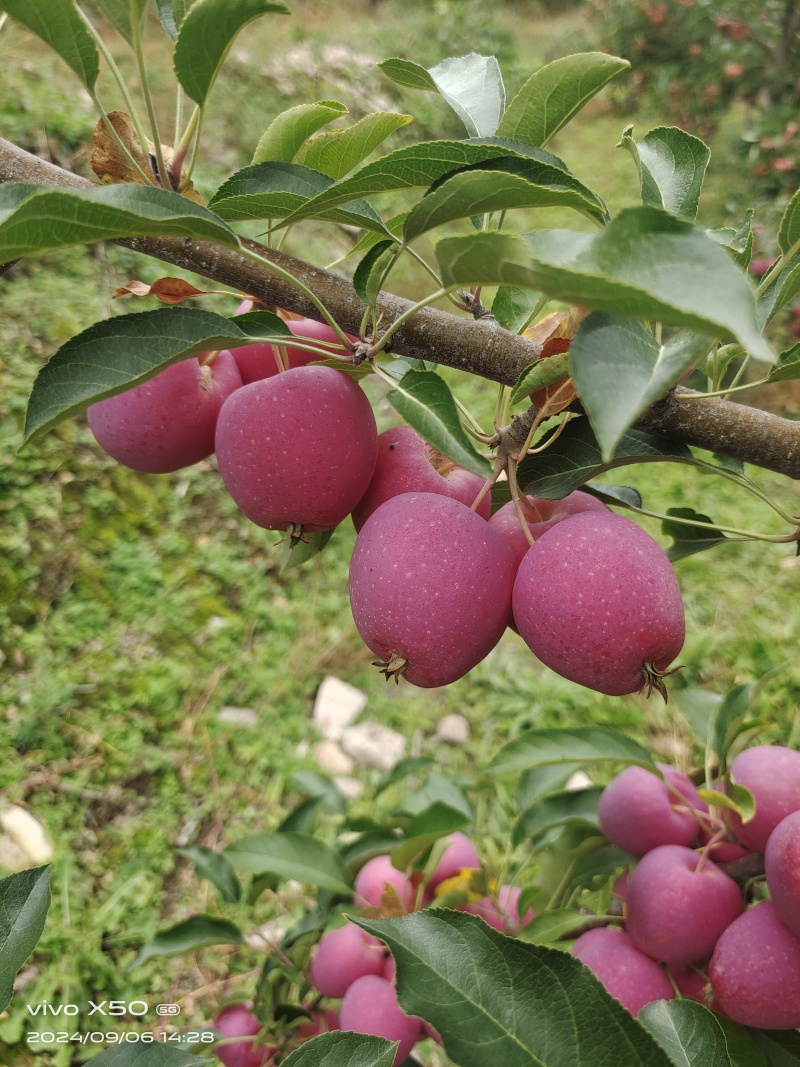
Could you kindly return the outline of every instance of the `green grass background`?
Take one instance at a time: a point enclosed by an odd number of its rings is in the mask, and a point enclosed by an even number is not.
[[[174,849],[177,844],[225,845],[241,834],[274,830],[299,795],[292,774],[312,768],[310,710],[321,679],[333,673],[368,694],[367,715],[405,733],[412,751],[435,757],[440,770],[480,783],[480,770],[499,745],[526,727],[609,723],[644,741],[663,757],[688,767],[699,753],[674,703],[603,697],[558,678],[540,666],[512,632],[468,678],[436,692],[383,684],[354,628],[347,604],[347,566],[355,534],[346,522],[324,555],[308,567],[281,571],[275,535],[248,524],[225,493],[212,461],[164,478],[135,474],[99,453],[83,419],[73,419],[18,455],[26,397],[38,368],[69,336],[117,310],[110,294],[132,276],[154,281],[164,268],[118,248],[90,248],[23,262],[0,282],[0,795],[42,819],[55,844],[53,908],[21,1000],[75,1001],[90,996],[184,1000],[186,1024],[208,1020],[221,996],[250,993],[261,952],[220,950],[125,970],[139,948],[156,930],[215,903]],[[418,121],[395,137],[462,136],[455,120],[435,97],[393,89],[374,66],[377,60],[403,53],[426,65],[473,50],[499,54],[510,94],[538,64],[583,46],[587,32],[580,5],[551,16],[531,4],[356,2],[337,5],[296,2],[294,17],[266,19],[237,41],[212,101],[197,184],[208,195],[225,175],[246,163],[273,114],[297,102],[334,97],[348,104],[354,119],[374,108],[410,110]],[[776,667],[754,710],[770,724],[765,738],[798,745],[797,560],[786,547],[747,542],[687,559],[676,565],[687,610],[687,642],[674,688],[696,686],[719,692]],[[86,172],[93,111],[63,67],[24,32],[8,24],[0,34],[0,130],[11,140]],[[615,472],[615,481],[637,486],[654,510],[686,504],[738,527],[779,532],[770,510],[729,484],[665,464]],[[630,156],[613,148],[628,117],[612,112],[601,97],[551,146],[616,209],[638,198]],[[729,164],[735,114],[719,133],[700,214],[707,225],[735,224],[748,200]],[[478,838],[490,865],[504,857],[509,798],[478,788]],[[311,223],[291,233],[287,249],[321,264],[336,259],[350,247],[346,236]],[[22,1037],[24,1010],[18,1005],[0,1025],[0,1061],[68,1065],[71,1049],[33,1058]],[[440,716],[455,711],[468,717],[473,739],[463,750],[437,746],[432,738]],[[169,62],[151,25],[153,79],[162,116],[172,113]],[[493,411],[495,386],[450,378],[461,397],[486,421]],[[800,512],[798,486],[759,472],[757,480],[792,512]],[[259,725],[233,728],[216,719],[225,704],[255,709]],[[259,920],[302,907],[302,901],[266,894],[255,912]],[[395,283],[408,296],[422,295],[425,280],[408,270]],[[392,417],[379,389],[369,385],[383,427]],[[536,225],[572,224],[572,219],[548,213]],[[658,116],[637,115],[638,133],[658,123]],[[374,812],[369,790],[354,811]],[[206,305],[233,311],[233,299]],[[390,793],[382,802],[387,813],[398,798]],[[791,392],[779,404],[792,411]]]

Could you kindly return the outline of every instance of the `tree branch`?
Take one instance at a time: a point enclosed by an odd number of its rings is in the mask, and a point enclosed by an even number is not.
[[[681,401],[687,390],[678,388],[650,408],[636,426],[800,480],[800,424],[757,409],[715,398]],[[510,385],[515,384],[522,370],[539,356],[540,345],[505,330],[491,318],[472,319],[427,307],[410,317],[392,338],[391,351],[437,363]],[[254,296],[266,304],[313,317],[317,309],[287,281],[236,252],[212,242],[180,238],[135,238],[117,243]],[[350,282],[342,277],[250,240],[243,243],[297,278],[322,300],[340,326],[357,334],[365,308]],[[0,182],[24,181],[67,188],[87,188],[94,183],[34,156],[0,138]],[[382,293],[377,304],[386,328],[411,306],[410,302],[389,293]]]

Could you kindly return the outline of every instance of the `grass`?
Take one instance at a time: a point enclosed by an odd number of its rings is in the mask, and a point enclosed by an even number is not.
[[[480,790],[482,768],[501,744],[527,727],[588,723],[615,725],[685,766],[698,756],[694,741],[675,706],[603,697],[558,678],[538,666],[513,632],[465,679],[440,691],[387,686],[376,675],[348,613],[346,583],[354,532],[344,523],[323,557],[299,571],[281,570],[275,535],[247,524],[224,492],[212,461],[163,478],[135,475],[100,454],[82,418],[64,424],[43,441],[16,455],[26,397],[38,366],[67,338],[112,311],[111,292],[132,276],[154,281],[164,268],[120,249],[69,252],[17,265],[0,291],[0,708],[0,795],[26,806],[44,822],[56,846],[53,911],[23,993],[0,1026],[0,1058],[16,1065],[35,1061],[23,1044],[24,1002],[111,998],[186,999],[186,1024],[206,1021],[223,993],[227,966],[246,974],[263,959],[260,950],[220,951],[127,969],[141,945],[160,928],[214,904],[175,844],[224,845],[247,833],[275,830],[301,795],[292,774],[312,768],[309,716],[318,683],[330,672],[365,690],[369,716],[403,732],[412,751],[433,755],[438,771],[473,782],[482,848],[490,863],[500,864],[513,797]],[[401,92],[377,80],[372,62],[401,51],[428,65],[448,54],[498,47],[511,91],[536,64],[568,51],[575,12],[544,20],[515,5],[440,3],[425,5],[385,0],[370,17],[356,5],[299,4],[300,18],[264,20],[237,44],[209,115],[199,186],[208,193],[228,171],[245,163],[274,111],[301,100],[341,95],[355,117],[374,107],[413,109],[419,120],[407,133],[461,136],[444,105],[430,96]],[[699,686],[719,692],[777,666],[755,709],[769,724],[766,738],[800,743],[795,712],[800,686],[796,656],[796,561],[785,548],[751,543],[720,548],[677,564],[687,606],[688,637],[677,687]],[[26,145],[84,166],[93,117],[81,94],[52,92],[64,71],[18,30],[0,34],[6,76],[0,91],[0,111],[9,135]],[[768,510],[729,484],[661,465],[615,472],[615,480],[638,486],[650,507],[689,505],[738,526],[775,529]],[[614,210],[637,198],[630,158],[610,151],[625,123],[595,105],[553,144],[582,179],[598,187]],[[291,234],[288,249],[322,263],[347,249],[346,239],[312,224]],[[454,710],[468,717],[473,739],[464,750],[436,745],[433,736],[439,717]],[[354,816],[389,815],[403,793],[390,792],[374,806],[375,772],[362,772],[368,791],[353,807]],[[730,174],[709,173],[709,224],[722,223]],[[462,394],[483,420],[491,418],[495,387],[471,382]],[[233,727],[217,718],[224,706],[252,708],[259,718],[256,727]],[[760,481],[798,514],[798,488],[765,474]],[[253,913],[254,922],[301,905],[266,894]],[[65,1066],[84,1058],[67,1048],[35,1057],[36,1064]],[[156,59],[156,88],[166,117],[168,66]],[[417,296],[422,282],[410,271],[396,276],[398,289]],[[372,394],[382,423],[392,416],[379,391]],[[231,987],[249,994],[250,977]]]

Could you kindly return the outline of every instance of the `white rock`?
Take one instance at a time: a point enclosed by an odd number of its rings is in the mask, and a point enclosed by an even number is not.
[[[446,714],[438,723],[435,732],[435,739],[442,743],[450,745],[464,745],[468,743],[470,736],[470,727],[466,717],[456,713]]]
[[[391,770],[404,755],[406,742],[403,736],[390,728],[374,722],[368,721],[357,725],[348,727],[342,732],[341,743],[343,750],[359,764],[374,767],[385,772]]]
[[[313,751],[314,757],[320,769],[331,775],[349,775],[354,767],[354,762],[340,747],[335,741],[321,741],[315,745]]]
[[[53,855],[53,847],[40,823],[26,810],[17,806],[9,806],[0,811],[0,865],[10,871],[15,872],[50,862]]]
[[[356,779],[348,776],[337,776],[333,779],[336,785],[347,800],[353,800],[357,799],[362,795],[364,788],[363,784]]]
[[[328,676],[322,682],[317,692],[313,712],[313,721],[322,737],[331,741],[339,741],[343,730],[351,724],[367,704],[367,697],[363,692],[333,676]]]
[[[254,710],[247,708],[242,708],[231,706],[225,706],[217,713],[217,720],[223,723],[246,727],[252,727],[258,725],[259,721],[259,716]]]
[[[579,770],[573,773],[568,780],[565,786],[565,791],[579,791],[589,787],[594,783],[585,772]]]

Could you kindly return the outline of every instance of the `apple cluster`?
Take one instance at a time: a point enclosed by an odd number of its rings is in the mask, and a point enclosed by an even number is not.
[[[383,1037],[400,1043],[394,1063],[400,1064],[407,1058],[417,1041],[427,1037],[437,1038],[435,1032],[421,1020],[404,1013],[397,1002],[394,961],[381,942],[352,923],[327,931],[317,944],[309,969],[309,979],[322,997],[340,1001],[340,1029]],[[518,908],[521,889],[508,885],[499,886],[492,895],[484,895],[471,887],[483,877],[474,843],[465,835],[456,831],[442,840],[438,847],[439,859],[431,873],[417,872],[410,876],[394,867],[388,855],[379,855],[367,861],[357,874],[354,887],[354,904],[368,914],[395,915],[408,913],[427,905],[444,902],[481,917],[493,928],[512,935],[533,918],[531,909],[521,917]]]
[[[541,661],[563,676],[604,693],[619,695],[657,687],[684,642],[684,613],[677,580],[664,552],[636,523],[610,512],[597,498],[577,490],[559,502],[529,497],[504,505],[492,517],[482,478],[448,461],[408,426],[378,433],[368,397],[351,377],[328,366],[309,366],[319,352],[254,343],[202,361],[196,357],[174,364],[143,384],[89,407],[89,424],[101,446],[118,461],[143,472],[171,472],[216,453],[221,479],[244,514],[258,526],[289,533],[293,539],[334,528],[350,514],[358,532],[350,570],[350,598],[356,626],[387,676],[400,676],[421,687],[441,687],[462,677],[494,648],[507,626],[513,626]],[[286,322],[293,335],[335,350],[336,336],[329,326],[305,319]]]
[[[614,778],[602,793],[598,810],[600,826],[610,842],[639,859],[632,871],[615,889],[623,901],[623,926],[592,929],[575,940],[572,950],[597,976],[609,992],[635,1015],[650,1001],[688,995],[739,1024],[768,1029],[800,1028],[800,751],[765,744],[742,751],[731,763],[731,780],[751,792],[756,813],[745,822],[735,810],[723,808],[725,823],[711,813],[690,779],[671,766],[657,765],[662,776],[632,765]],[[756,870],[761,855],[766,879],[741,885],[722,866],[750,857]]]

